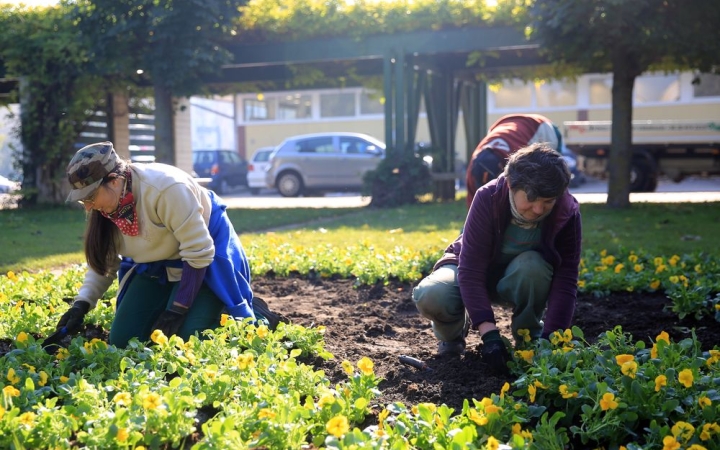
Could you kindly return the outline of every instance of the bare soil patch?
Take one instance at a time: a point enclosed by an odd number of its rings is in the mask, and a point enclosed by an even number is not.
[[[430,329],[429,322],[419,315],[411,299],[413,284],[396,282],[355,287],[352,280],[340,280],[260,277],[253,280],[253,289],[256,296],[264,298],[272,308],[287,316],[292,322],[306,326],[324,325],[327,329],[325,336],[326,347],[336,358],[319,364],[334,383],[346,378],[340,364],[345,358],[354,363],[365,355],[374,361],[376,374],[384,379],[380,385],[382,395],[376,403],[382,406],[396,401],[409,406],[421,402],[443,403],[460,411],[464,399],[485,397],[498,392],[506,379],[491,375],[476,349],[481,340],[476,332],[470,332],[466,354],[462,357],[436,357],[437,342]],[[720,342],[720,327],[712,317],[699,321],[687,317],[683,320],[664,308],[670,303],[664,295],[640,293],[618,293],[602,299],[585,296],[579,297],[574,323],[583,330],[586,340],[593,342],[598,335],[619,325],[635,339],[649,342],[664,330],[676,341],[690,336],[693,328],[704,349],[708,349]],[[510,308],[497,306],[495,310],[503,335],[510,336]],[[421,371],[400,363],[399,355],[409,355],[425,361],[431,370]]]

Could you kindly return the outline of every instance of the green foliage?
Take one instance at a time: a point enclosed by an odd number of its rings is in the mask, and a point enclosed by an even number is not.
[[[363,179],[363,194],[372,195],[371,206],[383,208],[395,207],[407,204],[416,203],[418,196],[429,193],[431,185],[431,178],[429,170],[422,159],[407,151],[399,152],[388,149],[386,156],[375,170],[366,173]]]
[[[388,34],[418,30],[435,30],[484,25],[490,26],[519,24],[525,7],[525,2],[521,0],[499,0],[496,6],[489,6],[484,0],[459,1],[449,0],[417,0],[409,2],[404,0],[375,1],[371,0],[332,0],[328,1],[310,0],[253,0],[241,9],[242,14],[238,17],[239,36],[246,42],[273,41],[290,41],[301,39],[343,36],[360,37],[375,34]]]
[[[24,176],[23,187],[24,191],[23,204],[39,202],[59,203],[64,200],[62,185],[65,173],[64,169],[75,149],[74,144],[91,115],[103,105],[105,98],[105,88],[104,81],[92,73],[85,40],[79,35],[72,21],[68,20],[69,9],[63,7],[29,9],[13,8],[6,5],[0,9],[0,58],[4,63],[9,76],[21,77],[21,137],[23,148],[21,159]]]
[[[134,78],[139,68],[155,83],[162,81],[162,85],[178,96],[195,94],[202,91],[204,84],[202,76],[217,73],[222,64],[230,62],[231,56],[227,48],[230,39],[235,32],[233,23],[244,0],[187,0],[183,1],[125,0],[86,0],[77,2],[73,15],[79,33],[89,39],[91,54],[99,60],[98,70],[107,75]]]

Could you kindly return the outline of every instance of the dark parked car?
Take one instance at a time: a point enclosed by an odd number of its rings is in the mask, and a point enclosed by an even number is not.
[[[242,186],[247,186],[247,179],[248,163],[236,151],[230,150],[193,150],[193,169],[197,177],[208,179],[207,187],[213,190],[220,195],[228,193],[231,188],[236,188]]]

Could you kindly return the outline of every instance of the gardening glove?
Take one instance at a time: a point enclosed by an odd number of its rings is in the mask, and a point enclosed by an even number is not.
[[[483,344],[481,350],[481,355],[483,360],[489,367],[491,371],[499,375],[509,375],[509,370],[506,364],[511,361],[511,358],[502,339],[498,330],[493,330],[484,334],[482,337]]]
[[[90,308],[90,303],[83,301],[75,301],[71,308],[62,315],[56,327],[56,331],[65,328],[68,334],[72,334],[80,329],[83,323],[85,315],[87,314]]]
[[[153,325],[152,330],[160,330],[167,337],[177,334],[184,321],[186,316],[177,312],[169,310],[164,310]]]
[[[206,273],[207,267],[199,268],[192,267],[187,261],[183,261],[183,266],[179,288],[167,310],[163,311],[154,324],[152,330],[159,329],[167,337],[177,334],[185,319],[187,313],[191,307],[202,285]]]

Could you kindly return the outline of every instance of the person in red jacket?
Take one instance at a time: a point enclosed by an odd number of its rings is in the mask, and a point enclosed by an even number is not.
[[[439,342],[438,355],[459,355],[465,352],[466,336],[471,328],[479,332],[483,343],[481,349],[482,358],[491,370],[505,373],[510,358],[497,327],[492,303],[499,301],[514,305],[510,328],[517,345],[526,335],[532,339],[547,338],[555,331],[567,329],[571,324],[575,309],[582,237],[579,204],[569,191],[570,172],[562,156],[545,143],[536,143],[512,153],[502,175],[479,188],[468,213],[463,233],[451,244],[429,274],[413,289],[412,298],[420,314],[431,321],[432,330]]]
[[[469,208],[475,193],[479,187],[496,178],[502,172],[508,157],[517,150],[533,143],[540,142],[547,143],[552,149],[559,151],[561,147],[561,137],[559,131],[548,118],[537,114],[513,114],[502,117],[489,128],[488,133],[481,141],[474,151],[468,164],[466,176],[467,196],[466,201]]]

